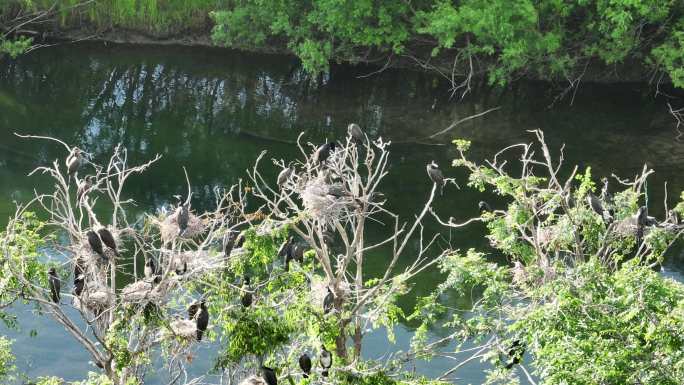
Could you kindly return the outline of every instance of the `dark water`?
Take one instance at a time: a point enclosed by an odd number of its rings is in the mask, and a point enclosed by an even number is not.
[[[187,167],[196,197],[193,208],[211,207],[213,186],[235,184],[263,148],[273,157],[289,158],[298,155],[292,144],[301,130],[308,141],[319,142],[341,136],[349,122],[356,121],[372,135],[392,139],[391,172],[383,186],[391,208],[407,219],[419,210],[431,186],[425,174],[425,164],[433,159],[465,186],[463,173],[448,167],[456,152],[448,143],[456,136],[473,140],[473,157],[481,159],[492,156],[497,150],[512,143],[533,141],[527,130],[542,128],[554,150],[565,144],[566,162],[591,167],[596,178],[613,173],[630,177],[645,164],[657,170],[648,187],[651,213],[661,217],[666,180],[670,206],[684,188],[684,146],[679,141],[664,100],[654,98],[652,91],[642,84],[582,85],[570,106],[568,98],[550,106],[559,89],[547,83],[520,83],[503,91],[477,85],[470,96],[462,101],[450,98],[448,87],[439,77],[407,71],[388,71],[366,78],[373,68],[335,66],[328,77],[309,79],[292,58],[199,49],[81,45],[40,50],[17,61],[0,62],[0,225],[14,212],[14,202],[28,202],[34,190],[45,191],[51,186],[42,178],[25,176],[34,167],[65,157],[64,149],[49,142],[19,139],[12,132],[54,136],[94,154],[97,160],[104,160],[118,142],[130,149],[132,163],[142,163],[160,153],[164,158],[141,177],[133,178],[125,194],[138,202],[137,210],[154,210],[185,191],[182,166]],[[83,378],[88,370],[96,370],[66,332],[50,320],[20,306],[15,309],[23,326],[17,331],[1,330],[14,338],[19,367],[31,376],[56,375],[72,380]],[[458,220],[474,216],[481,196],[468,189],[448,188],[437,203],[437,211]],[[486,247],[481,226],[451,232],[429,222],[426,231],[443,233],[434,252],[447,248]],[[380,332],[367,337],[367,356],[374,357],[399,349],[407,350],[412,325],[402,325],[397,329],[398,345],[389,345]],[[437,271],[428,271],[401,305],[409,311],[416,296],[427,294],[440,279]],[[502,108],[481,118],[470,120],[434,140],[425,138],[463,118],[497,106]],[[201,375],[211,364],[212,346],[202,345],[191,371]],[[666,274],[679,278],[684,268],[684,256],[676,251],[666,266]],[[477,362],[458,373],[461,378],[476,383],[482,381]],[[419,371],[437,375],[448,368],[449,362],[436,362],[419,366]],[[379,271],[385,262],[381,250],[368,258],[370,271]],[[381,238],[385,230],[378,226],[369,237]],[[407,252],[404,264],[416,257],[414,252]],[[39,330],[37,337],[29,337],[31,329]]]

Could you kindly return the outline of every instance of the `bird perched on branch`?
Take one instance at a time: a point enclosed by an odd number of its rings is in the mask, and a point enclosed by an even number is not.
[[[357,143],[361,143],[365,142],[365,136],[362,130],[358,124],[356,123],[352,123],[350,124],[349,124],[347,129],[349,134]]]
[[[603,202],[595,195],[591,191],[587,195],[587,201],[592,210],[598,214],[602,218],[605,223],[609,223],[612,221],[612,217],[608,211],[604,206]]]
[[[442,193],[445,182],[443,174],[438,165],[433,161],[427,165],[426,170],[427,168],[427,173],[429,177],[436,185],[440,187],[440,196]]]
[[[245,276],[242,288],[243,294],[241,297],[241,303],[244,308],[246,308],[250,307],[253,301],[253,296],[251,292],[250,284],[250,280],[249,276]]]
[[[292,166],[289,166],[285,168],[278,174],[277,181],[278,186],[283,186],[291,176],[293,174],[294,170]]]
[[[146,259],[144,269],[144,274],[147,279],[154,277],[153,282],[156,283],[160,283],[162,278],[160,269],[157,267],[153,258],[150,257]]]
[[[120,257],[115,240],[112,234],[108,229],[104,227],[100,227],[97,232],[99,236],[102,241],[107,247],[113,251],[116,257]]]
[[[67,167],[69,177],[70,176],[75,175],[80,167],[82,156],[81,151],[78,147],[74,147],[71,151],[67,158],[65,162]]]
[[[319,361],[321,366],[323,369],[322,373],[323,377],[328,377],[329,373],[329,370],[332,365],[333,359],[332,354],[324,347],[326,346],[321,346],[321,352]]]
[[[53,302],[58,304],[60,300],[60,296],[61,284],[60,280],[57,275],[54,267],[51,267],[48,272],[48,281],[51,294],[51,298]]]
[[[189,221],[189,203],[181,203],[178,208],[178,212],[177,221],[179,229],[180,230],[179,235],[183,235],[188,227]]]
[[[313,159],[316,164],[320,165],[324,164],[336,147],[336,142],[329,142],[319,146],[313,156]]]
[[[263,377],[267,384],[268,385],[277,385],[277,377],[274,370],[271,368],[265,366],[261,366],[262,377]]]
[[[197,331],[196,336],[198,341],[201,341],[203,334],[206,330],[208,326],[209,316],[207,307],[204,298],[198,302],[196,302],[189,306],[188,311],[188,315],[189,319],[197,321],[196,322]]]
[[[299,358],[299,365],[301,369],[303,372],[303,376],[304,378],[308,378],[312,367],[312,363],[311,359],[307,353],[303,353]]]
[[[327,289],[327,293],[325,297],[323,302],[323,306],[324,314],[327,314],[333,309],[334,305],[334,301],[335,297],[333,292],[332,291],[328,285]]]
[[[520,363],[525,352],[525,347],[520,340],[515,340],[511,345],[508,352],[509,362],[505,365],[506,369],[512,369],[513,366]]]
[[[88,242],[92,250],[100,256],[103,260],[108,260],[107,256],[104,254],[102,242],[100,238],[96,232],[89,230],[86,234]]]
[[[76,276],[74,279],[74,284],[73,291],[74,295],[78,297],[82,294],[85,284],[85,276],[83,274]]]
[[[480,213],[491,212],[493,211],[491,207],[488,203],[484,201],[480,201],[478,204],[479,211]]]

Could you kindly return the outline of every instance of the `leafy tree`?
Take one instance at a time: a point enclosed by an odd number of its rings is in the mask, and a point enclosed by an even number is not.
[[[530,380],[533,374],[544,384],[677,384],[684,381],[684,285],[658,274],[653,268],[660,264],[666,251],[684,232],[684,228],[674,211],[681,214],[684,202],[680,202],[662,221],[649,216],[641,202],[646,179],[653,171],[646,168],[632,181],[620,180],[616,190],[610,191],[607,179],[599,195],[588,168],[582,175],[575,167],[564,180],[560,162],[555,163],[541,133],[536,131],[542,158],[536,158],[533,145],[522,144],[509,147],[492,160],[479,165],[465,157],[470,143],[464,140],[455,141],[461,156],[453,163],[470,171],[469,185],[481,191],[489,189],[506,199],[505,208],[488,210],[475,220],[486,223],[492,248],[510,261],[506,266],[490,262],[485,254],[471,249],[464,253],[456,251],[442,261],[440,265],[447,278],[432,296],[423,300],[412,317],[424,321],[414,341],[415,353],[429,357],[442,341],[429,342],[424,331],[431,326],[439,325],[437,315],[448,315],[449,319],[443,326],[454,330],[447,338],[476,344],[471,358],[488,359],[493,365],[487,383],[513,381],[521,371]],[[431,305],[452,289],[461,294],[478,291],[468,317],[446,305]],[[502,159],[515,148],[522,151],[520,170],[511,171]],[[464,225],[451,220],[444,225],[457,228]],[[456,373],[457,366],[447,374]]]

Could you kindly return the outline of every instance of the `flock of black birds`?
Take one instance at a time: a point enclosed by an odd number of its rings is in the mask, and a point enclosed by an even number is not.
[[[91,249],[106,263],[109,259],[105,247],[112,251],[116,258],[120,256],[114,236],[107,228],[99,225],[86,232],[86,238]],[[82,160],[82,151],[74,147],[65,161],[69,177],[74,177],[77,182],[77,199],[80,203],[95,184],[95,177],[90,175],[78,180],[78,173]],[[608,191],[608,183],[605,177],[600,198],[589,191],[586,198],[588,206],[609,225],[613,220],[614,214],[608,203],[612,199]],[[209,323],[209,313],[205,299],[200,299],[187,308],[188,318],[196,322],[196,340],[201,341]],[[288,272],[291,261],[303,262],[303,254],[305,247],[295,242],[294,237],[290,236],[281,245],[278,251],[278,257],[284,258],[284,269]],[[642,206],[631,220],[637,228],[637,238],[642,239],[644,226],[658,224],[655,219],[648,216],[646,207]],[[323,166],[337,148],[336,142],[328,142],[318,147],[314,153],[312,159],[315,165]],[[520,362],[525,351],[525,346],[518,340],[514,340],[507,353],[509,359],[505,366],[508,370]],[[242,233],[232,231],[225,237],[223,247],[225,255],[229,256],[234,248],[242,248],[245,238]],[[73,292],[77,297],[82,294],[85,284],[85,269],[81,261],[77,260],[74,265],[74,285]],[[53,266],[48,272],[48,281],[51,300],[59,305],[61,282]],[[188,227],[190,216],[188,203],[179,202],[177,220],[180,236],[184,234]],[[440,195],[445,185],[445,178],[438,165],[433,161],[426,166],[427,173],[431,181],[440,187]],[[145,260],[144,273],[145,277],[158,284],[161,280],[161,269],[151,257]],[[245,309],[253,305],[253,293],[249,276],[245,275],[243,279],[240,302]],[[322,346],[319,360],[323,376],[327,377],[333,361],[332,353]],[[357,123],[351,123],[347,129],[355,143],[363,143],[368,139]],[[305,378],[309,377],[312,367],[312,359],[306,352],[299,357],[298,362]],[[327,314],[334,309],[335,295],[328,285],[327,292],[323,302],[323,313]],[[261,366],[262,377],[268,385],[277,385],[277,375],[272,368]],[[278,186],[284,186],[294,173],[293,166],[289,165],[278,174],[277,181]],[[678,226],[681,222],[679,215],[670,209],[667,220]],[[492,208],[486,201],[479,201],[478,206],[480,213],[493,212]],[[176,272],[180,274],[187,272],[187,261],[183,268]]]

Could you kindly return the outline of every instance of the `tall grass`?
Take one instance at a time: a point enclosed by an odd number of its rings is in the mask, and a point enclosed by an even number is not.
[[[94,1],[84,6],[76,6],[87,0],[58,0],[59,17],[58,21],[62,27],[80,27],[84,24],[88,24],[98,27],[118,27],[144,30],[152,32],[164,32],[169,33],[193,30],[208,30],[211,26],[211,21],[208,16],[210,11],[216,10],[226,3],[226,0],[104,0]],[[35,11],[47,9],[54,4],[54,0],[0,0],[0,14],[3,8],[2,4],[18,6]]]

